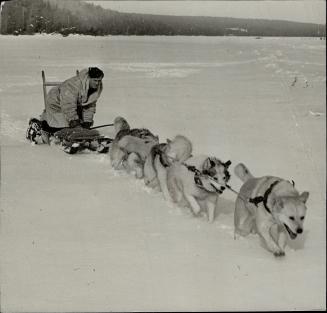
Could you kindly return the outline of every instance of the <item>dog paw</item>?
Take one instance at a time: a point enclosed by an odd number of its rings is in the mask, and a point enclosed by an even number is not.
[[[274,252],[274,256],[277,257],[281,257],[285,256],[285,252],[281,250],[279,251]]]

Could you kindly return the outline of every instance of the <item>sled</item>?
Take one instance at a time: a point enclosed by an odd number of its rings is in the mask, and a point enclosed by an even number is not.
[[[44,101],[44,105],[46,105],[47,89],[47,87],[52,87],[60,85],[63,81],[46,81],[45,74],[44,70],[41,71],[42,75],[43,89]],[[80,74],[79,73],[78,69],[77,71],[76,69],[76,75]]]
[[[83,129],[75,129],[65,128],[54,133],[54,142],[60,144],[65,152],[70,154],[74,154],[86,150],[95,151],[99,153],[108,153],[110,144],[113,140],[111,138],[101,135],[97,130]]]
[[[82,140],[70,141],[62,140],[61,144],[63,151],[69,154],[74,154],[85,151],[86,150],[95,152],[100,153],[108,153],[110,145],[112,141],[112,139],[105,137],[100,137],[95,139],[89,140]]]
[[[108,153],[110,144],[114,140],[100,134],[96,135],[90,133],[90,137],[88,137],[88,134],[79,136],[78,134],[72,137],[70,133],[69,135],[69,129],[65,129],[54,134],[55,139],[56,143],[60,143],[66,153],[70,154],[74,154],[86,150],[95,151],[99,153]],[[45,72],[46,71],[42,70],[42,83],[44,99],[44,103],[46,106],[47,91],[47,87],[59,86],[63,81],[47,81],[45,76]],[[94,129],[108,126],[112,126],[114,124],[107,124],[93,127],[87,131],[92,132],[92,129]],[[79,75],[79,71],[76,69],[76,75]],[[66,135],[65,132],[68,132]]]

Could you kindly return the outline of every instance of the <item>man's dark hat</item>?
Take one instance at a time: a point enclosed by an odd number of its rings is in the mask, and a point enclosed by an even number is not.
[[[89,67],[88,74],[90,78],[103,78],[104,76],[104,75],[103,71],[96,67]]]

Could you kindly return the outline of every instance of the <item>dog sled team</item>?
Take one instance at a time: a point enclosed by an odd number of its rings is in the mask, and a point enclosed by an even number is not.
[[[98,83],[90,82],[82,78],[76,77],[63,83],[57,90],[58,94],[66,94],[73,99],[76,107],[76,99],[81,102],[80,114],[65,102],[64,108],[61,112],[54,106],[50,107],[54,111],[47,115],[46,108],[40,121],[36,119],[31,119],[26,137],[34,143],[49,142],[49,133],[58,140],[69,142],[65,148],[68,153],[75,152],[82,147],[101,152],[108,152],[112,166],[116,170],[124,170],[135,175],[136,179],[143,179],[146,186],[161,192],[166,200],[182,207],[188,207],[194,216],[199,216],[201,212],[205,213],[209,222],[213,222],[218,208],[218,197],[226,190],[235,191],[228,185],[231,176],[229,170],[232,161],[223,162],[215,156],[197,155],[192,155],[192,142],[184,136],[180,135],[163,143],[159,143],[159,137],[153,134],[150,130],[142,128],[131,128],[128,122],[122,117],[116,117],[113,124],[114,130],[114,139],[104,138],[97,131],[90,129],[93,124],[93,115],[95,111],[95,103],[102,90],[102,71],[90,70],[81,73],[90,80],[95,78]],[[234,167],[234,173],[243,183],[235,201],[234,221],[235,235],[247,236],[249,234],[258,234],[264,242],[267,249],[277,257],[284,256],[288,239],[294,239],[303,232],[303,225],[307,209],[306,202],[309,196],[307,191],[300,193],[296,190],[294,182],[272,176],[254,177],[246,166],[241,163]],[[58,98],[54,97],[58,106],[62,106]],[[84,99],[76,89],[81,89]],[[90,85],[94,91],[89,92]],[[74,120],[76,125],[70,125]],[[84,129],[84,122],[88,123]],[[67,119],[67,114],[72,117]],[[89,99],[93,93],[93,99]],[[83,101],[87,104],[83,107]],[[56,90],[51,92],[55,94]]]
[[[192,213],[197,217],[203,210],[206,214],[209,222],[213,222],[218,205],[219,196],[227,189],[231,189],[228,183],[230,179],[229,169],[231,161],[224,162],[213,156],[200,155],[192,156],[192,142],[187,138],[178,134],[173,140],[167,139],[167,143],[159,143],[159,138],[146,129],[131,129],[127,121],[121,117],[117,117],[114,122],[115,132],[115,137],[109,150],[109,154],[112,166],[117,170],[125,170],[130,173],[134,172],[136,177],[143,180],[146,186],[162,192],[165,199],[180,206],[186,206],[190,208]],[[265,176],[258,178],[254,177],[244,164],[240,163],[235,168],[234,173],[244,182],[236,200],[234,218],[235,233],[244,236],[253,233],[258,233],[265,243],[267,248],[276,256],[286,255],[284,251],[288,238],[294,239],[303,232],[303,225],[307,208],[305,204],[309,196],[308,192],[299,193],[295,188],[294,184],[281,178],[270,176]]]

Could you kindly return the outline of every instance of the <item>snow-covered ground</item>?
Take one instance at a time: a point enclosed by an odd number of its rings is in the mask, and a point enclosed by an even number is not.
[[[0,38],[1,162],[1,312],[92,311],[185,311],[326,309],[326,202],[325,159],[326,147],[325,66],[326,42],[312,38],[292,38],[140,37],[79,37],[33,36],[5,37]],[[124,116],[133,127],[147,127],[163,140],[181,134],[190,137],[195,153],[206,153],[234,163],[244,162],[255,175],[274,175],[294,180],[299,191],[310,191],[304,234],[287,248],[285,258],[277,259],[260,245],[258,235],[233,240],[233,214],[235,195],[227,191],[221,196],[220,209],[213,224],[208,224],[204,218],[193,218],[187,210],[178,208],[164,201],[162,195],[146,188],[143,183],[124,173],[114,172],[107,155],[88,153],[70,156],[54,146],[33,146],[24,139],[28,119],[41,113],[43,106],[41,70],[45,70],[49,80],[63,80],[73,75],[75,70],[97,65],[105,71],[104,90],[97,107],[96,124],[110,123],[118,115]],[[242,184],[233,174],[230,184],[237,191]],[[111,136],[112,130],[108,127],[101,132]]]

